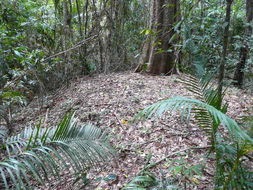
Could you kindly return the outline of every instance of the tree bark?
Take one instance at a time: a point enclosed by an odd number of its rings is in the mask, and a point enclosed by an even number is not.
[[[249,51],[249,46],[247,40],[247,37],[251,35],[252,31],[252,27],[249,25],[248,25],[245,30],[245,38],[246,38],[243,42],[243,45],[240,50],[239,62],[237,63],[236,68],[234,75],[234,80],[233,84],[238,87],[241,88],[243,84],[244,74],[244,69],[246,64]],[[247,0],[246,5],[246,16],[247,22],[248,24],[252,22],[253,18],[253,0]]]
[[[172,46],[169,42],[174,33],[173,27],[177,20],[178,4],[178,0],[153,0],[152,3],[151,14],[150,25],[150,29],[154,34],[154,38],[152,41],[152,37],[149,37],[144,45],[143,49],[143,53],[140,59],[140,64],[135,71],[138,72],[142,70],[142,64],[149,63],[148,72],[155,75],[163,74],[166,75],[174,73],[175,57]]]
[[[76,0],[76,6],[78,17],[79,30],[79,34],[82,39],[83,36],[82,25],[81,14],[80,9],[79,0]]]
[[[225,24],[226,24],[224,31],[223,44],[223,49],[221,61],[219,70],[218,87],[218,91],[221,98],[222,93],[223,83],[223,82],[225,70],[225,66],[227,53],[228,46],[229,34],[230,21],[231,15],[231,8],[233,1],[234,0],[226,0],[227,3],[226,8]]]

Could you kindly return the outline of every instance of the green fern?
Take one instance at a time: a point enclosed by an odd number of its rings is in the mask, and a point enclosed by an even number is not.
[[[184,80],[180,81],[185,84],[187,89],[192,92],[195,98],[205,103],[214,107],[223,113],[226,113],[227,109],[227,104],[222,105],[223,97],[224,99],[224,91],[220,97],[220,95],[217,87],[216,89],[211,88],[215,85],[212,82],[212,75],[206,75],[208,74],[204,75],[200,79],[196,77],[191,75],[187,75]],[[195,122],[196,120],[199,126],[199,127],[203,128],[206,133],[210,136],[211,144],[214,144],[215,135],[220,122],[215,122],[211,115],[210,114],[206,109],[198,107],[199,108],[195,108],[191,111],[194,113]]]
[[[198,79],[193,76],[188,76],[182,82],[186,85],[188,90],[192,92],[195,97],[196,98],[175,97],[155,103],[147,107],[135,116],[134,120],[145,118],[160,117],[165,113],[169,112],[178,111],[183,118],[190,118],[192,115],[199,126],[201,128],[208,134],[211,140],[212,149],[215,153],[216,164],[215,181],[216,189],[230,189],[230,187],[233,187],[243,185],[240,187],[247,187],[251,186],[252,180],[252,175],[248,175],[247,170],[242,165],[241,158],[252,152],[253,139],[244,132],[236,122],[225,114],[227,110],[227,105],[222,103],[225,94],[220,95],[217,89],[212,89],[211,80],[210,78],[206,78]],[[218,128],[221,124],[227,128],[231,138],[230,139],[219,137]],[[231,188],[231,189],[237,189],[239,188]]]
[[[146,189],[154,186],[158,184],[157,183],[155,176],[151,173],[147,171],[144,172],[140,175],[136,176],[133,180],[126,185],[122,190],[146,190]]]
[[[184,118],[190,118],[191,115],[193,115],[195,120],[199,126],[201,128],[209,135],[212,145],[214,145],[214,141],[217,130],[220,124],[224,125],[229,130],[231,137],[237,137],[242,139],[247,140],[252,142],[253,140],[240,128],[236,122],[225,114],[227,110],[227,104],[222,105],[222,101],[224,97],[224,92],[221,97],[220,97],[217,89],[212,89],[211,78],[213,77],[207,75],[200,79],[199,78],[189,75],[183,80],[180,81],[185,84],[187,89],[192,92],[196,99],[181,97],[175,97],[165,100],[163,100],[147,107],[135,116],[134,120],[140,119],[142,118],[159,117],[167,112],[179,111],[181,116]]]
[[[163,190],[167,189],[174,190],[178,189],[176,185],[173,185],[173,181],[168,178],[160,177],[154,175],[154,174],[147,170],[145,170],[131,180],[122,190],[148,190],[146,189],[153,190]],[[161,173],[160,174],[161,176]]]
[[[239,124],[241,124],[245,127],[247,128],[247,134],[251,137],[253,138],[253,115],[248,115],[250,116],[246,116],[242,117],[242,123]]]
[[[202,76],[202,78],[198,78],[194,76],[190,75],[188,75],[182,80],[181,81],[184,85],[185,83],[186,89],[187,89],[192,92],[195,98],[210,105],[223,112],[224,114],[227,110],[227,104],[222,105],[223,99],[225,94],[225,90],[220,96],[218,89],[218,86],[215,88],[212,87],[215,86],[214,82],[212,82],[213,75],[209,74],[211,75],[205,74],[207,75]]]
[[[5,141],[5,149],[8,155],[7,158],[0,160],[0,181],[7,190],[13,186],[17,189],[27,189],[29,186],[31,178],[35,179],[42,184],[52,176],[59,176],[61,169],[72,167],[75,172],[81,172],[92,166],[100,166],[102,162],[109,160],[113,155],[114,152],[109,145],[107,139],[107,135],[98,128],[91,125],[78,125],[74,116],[74,114],[67,114],[57,127],[43,128],[42,129],[41,124],[34,128],[26,128],[21,134],[7,138]]]

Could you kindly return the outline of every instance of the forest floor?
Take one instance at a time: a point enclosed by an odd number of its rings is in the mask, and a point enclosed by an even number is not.
[[[101,170],[91,170],[87,177],[93,180],[86,186],[82,188],[77,185],[73,185],[73,178],[68,173],[68,171],[64,171],[61,181],[53,180],[45,187],[40,189],[66,190],[77,189],[100,190],[111,189],[116,190],[120,189],[134,177],[146,164],[148,155],[152,155],[150,163],[159,161],[165,157],[168,157],[151,170],[159,177],[165,179],[169,179],[176,184],[180,184],[186,187],[185,189],[212,189],[214,170],[214,163],[212,158],[206,159],[208,153],[208,149],[191,149],[191,147],[207,147],[208,137],[192,122],[188,123],[183,123],[174,113],[171,117],[169,114],[159,119],[155,119],[130,123],[134,115],[143,108],[162,99],[177,96],[190,96],[183,84],[178,82],[179,75],[167,76],[152,76],[127,72],[107,75],[99,75],[91,77],[86,77],[75,80],[68,88],[63,88],[59,90],[52,95],[47,96],[41,108],[39,101],[35,100],[14,117],[16,124],[22,128],[25,126],[33,125],[47,115],[46,125],[55,125],[63,116],[65,112],[71,109],[76,110],[76,115],[81,122],[88,122],[105,129],[109,130],[112,144],[118,152],[114,160],[109,163]],[[243,115],[248,115],[253,104],[253,95],[246,92],[235,88],[228,88],[225,99],[229,103],[228,115],[235,119],[240,119]],[[184,167],[184,171],[191,170],[192,165],[198,167],[200,163],[204,167],[201,174],[194,173],[191,175],[173,174],[173,170],[169,170],[178,164],[176,160],[182,158],[181,163]],[[182,152],[175,154],[173,153],[178,151]]]

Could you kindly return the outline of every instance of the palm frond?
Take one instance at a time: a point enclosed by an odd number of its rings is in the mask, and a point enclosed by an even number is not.
[[[205,110],[211,115],[215,123],[220,123],[225,126],[228,130],[231,136],[236,137],[253,142],[253,139],[248,136],[239,126],[235,121],[214,107],[204,102],[195,99],[180,97],[174,97],[169,99],[161,101],[146,107],[140,113],[135,116],[134,120],[141,119],[141,118],[162,117],[160,116],[167,112],[179,111],[181,115],[187,117],[191,114],[193,109],[200,108],[200,110]],[[201,121],[205,123],[205,120]]]
[[[185,84],[187,91],[188,89],[191,93],[192,92],[196,99],[200,100],[204,102],[206,101],[206,93],[209,87],[211,81],[210,77],[205,77],[200,79],[192,75],[186,75],[185,78],[183,78],[179,80],[181,83]]]
[[[208,95],[207,93],[209,89],[211,79],[209,78],[211,77],[204,77],[200,79],[194,76],[190,75],[186,75],[186,76],[182,81],[181,79],[181,83],[185,84],[186,87],[189,91],[193,93],[193,94],[196,98],[197,99],[203,102],[208,102]],[[213,123],[212,118],[209,113],[209,112],[202,108],[194,108],[193,107],[192,112],[194,112],[194,116],[195,120],[198,124],[211,138],[212,140],[212,132],[213,134],[212,125]]]
[[[157,183],[155,176],[151,173],[149,172],[145,172],[141,175],[137,176],[121,190],[146,190],[146,189],[154,186],[158,184]]]
[[[51,176],[59,176],[61,169],[72,167],[76,173],[93,166],[97,167],[101,165],[101,163],[110,159],[114,153],[108,142],[106,133],[97,127],[90,125],[78,125],[74,116],[74,114],[68,114],[63,119],[58,126],[49,128],[42,128],[40,124],[34,128],[26,128],[21,134],[7,138],[5,142],[5,147],[9,157],[0,161],[0,180],[7,190],[11,186],[10,184],[15,185],[17,189],[25,188],[25,186],[29,184],[29,180],[32,177],[42,184]]]
[[[213,75],[209,74],[210,75],[206,74],[201,78],[196,77],[192,75],[185,75],[187,76],[183,79],[179,81],[181,81],[181,83],[185,84],[187,89],[192,92],[195,98],[210,105],[211,105],[219,110],[223,111],[224,112],[227,110],[225,109],[227,105],[222,105],[222,103],[225,93],[225,91],[222,93],[221,98],[217,88],[219,87],[213,88],[214,84],[212,81]]]
[[[220,96],[218,89],[219,88],[213,88],[214,84],[212,82],[212,78],[213,78],[212,74],[206,74],[199,78],[192,75],[186,75],[186,77],[185,78],[181,80],[181,83],[185,84],[187,89],[191,92],[192,92],[195,98],[214,107],[224,113],[227,111],[227,104],[222,105],[223,99],[225,94],[225,90]],[[209,136],[211,144],[213,144],[214,139],[214,135],[216,134],[218,126],[220,125],[220,122],[215,122],[210,114],[206,109],[198,107],[199,108],[194,108],[192,109],[192,113],[194,113],[194,117],[199,127],[203,129]]]

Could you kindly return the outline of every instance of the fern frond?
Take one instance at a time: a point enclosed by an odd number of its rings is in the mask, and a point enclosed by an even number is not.
[[[212,136],[212,131],[213,133],[212,127],[213,123],[210,113],[206,110],[202,108],[193,108],[192,111],[193,115],[194,113],[194,118],[200,128],[202,128],[207,134]]]
[[[181,83],[185,84],[187,89],[191,92],[193,93],[194,97],[198,100],[214,107],[224,113],[226,112],[227,108],[227,104],[223,105],[222,104],[225,92],[221,95],[220,96],[218,89],[213,89],[214,84],[211,84],[212,80],[212,75],[207,74],[199,78],[191,75],[187,75],[184,79],[181,80]],[[192,113],[194,113],[194,118],[200,128],[202,128],[209,136],[211,144],[214,144],[214,139],[215,139],[214,135],[216,134],[218,126],[220,125],[220,122],[215,122],[212,117],[208,111],[202,108],[196,108],[192,109]]]
[[[210,94],[208,94],[210,84],[211,80],[211,77],[205,76],[207,77],[203,77],[200,79],[192,75],[186,75],[186,76],[182,81],[181,79],[181,83],[185,84],[186,88],[191,92],[192,92],[196,99],[209,104]],[[211,144],[213,140],[213,130],[212,125],[213,127],[213,121],[211,116],[209,112],[202,108],[193,108],[192,111],[194,114],[195,121],[197,122],[198,126],[204,130],[208,135],[210,138]]]
[[[81,172],[82,170],[86,170],[90,167],[96,167],[100,166],[102,162],[109,160],[113,156],[114,152],[110,146],[105,132],[95,126],[89,125],[77,125],[76,119],[74,118],[74,114],[67,114],[57,127],[43,128],[39,125],[33,129],[31,127],[25,129],[21,134],[10,137],[6,140],[5,148],[9,155],[10,156],[0,162],[0,180],[7,190],[12,183],[18,189],[25,189],[29,184],[29,180],[32,177],[42,184],[51,176],[59,176],[61,169],[72,167],[75,172]]]
[[[142,175],[138,176],[137,176],[121,190],[146,190],[146,189],[154,186],[158,184],[157,183],[155,176],[152,173],[148,172],[144,172]]]
[[[206,110],[210,115],[216,123],[220,123],[225,126],[228,130],[231,136],[246,140],[253,142],[253,139],[248,136],[239,126],[235,121],[214,107],[204,102],[195,99],[180,97],[174,97],[169,99],[158,102],[149,106],[148,106],[138,114],[136,116],[134,119],[135,120],[143,118],[159,117],[163,114],[167,112],[179,111],[181,115],[186,116],[190,115],[192,110],[195,109],[199,108],[202,113],[202,110]],[[210,122],[209,121],[204,119],[200,121],[204,123],[206,122]]]
[[[209,89],[211,81],[211,77],[209,77],[207,76],[200,79],[192,75],[186,75],[185,78],[180,80],[180,82],[184,84],[187,90],[188,90],[193,93],[194,97],[199,100],[205,102],[207,102],[207,92]]]
[[[185,84],[186,88],[193,93],[194,97],[199,100],[208,104],[211,105],[219,110],[227,111],[222,106],[222,101],[224,97],[225,93],[225,91],[222,93],[221,98],[217,88],[213,88],[214,84],[212,82],[213,75],[206,75],[201,78],[196,77],[191,75],[186,75],[186,77],[185,78],[181,80],[181,83]],[[224,105],[225,108],[228,105]]]

